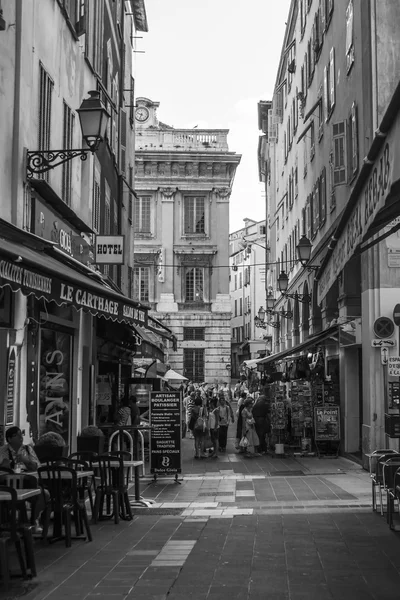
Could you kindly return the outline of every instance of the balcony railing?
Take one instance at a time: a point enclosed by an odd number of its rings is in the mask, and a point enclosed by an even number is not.
[[[228,130],[206,130],[170,129],[166,130],[154,129],[145,129],[138,134],[137,139],[137,145],[139,150],[154,150],[195,151],[214,152],[229,151],[227,140]]]
[[[183,303],[178,303],[178,310],[181,311],[211,311],[211,303],[195,302],[181,302]]]

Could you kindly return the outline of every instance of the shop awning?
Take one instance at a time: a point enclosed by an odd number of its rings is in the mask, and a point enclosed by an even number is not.
[[[242,366],[243,366],[249,369],[254,369],[256,368],[258,363],[263,359],[259,358],[257,359],[252,359],[243,361]]]
[[[164,358],[163,344],[161,339],[153,332],[138,325],[135,327],[135,331],[139,336],[141,341],[137,349],[137,355],[146,358],[158,359],[159,361],[163,362]]]
[[[95,272],[85,275],[47,254],[46,251],[51,250],[51,244],[33,236],[19,232],[26,236],[27,244],[10,240],[0,235],[0,287],[8,286],[14,291],[20,291],[27,296],[32,295],[62,305],[69,305],[78,310],[85,310],[94,315],[104,317],[111,320],[136,325],[147,326],[148,317],[147,310],[134,301],[108,287],[105,283],[97,280],[98,276]]]
[[[309,338],[305,341],[296,346],[291,348],[258,360],[258,365],[272,363],[293,355],[299,353],[308,348],[316,345],[329,338],[334,336],[334,335],[338,336],[338,325],[336,324],[317,334]]]

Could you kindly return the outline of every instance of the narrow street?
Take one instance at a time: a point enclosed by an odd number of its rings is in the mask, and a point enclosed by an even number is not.
[[[37,548],[38,578],[6,597],[16,598],[23,594],[29,600],[84,599],[193,600],[311,600],[398,600],[400,585],[400,541],[397,534],[390,531],[384,518],[372,512],[369,474],[347,459],[289,458],[273,458],[267,455],[247,460],[234,451],[234,439],[230,437],[227,452],[215,460],[193,461],[192,440],[184,440],[182,479],[179,484],[172,479],[159,479],[155,484],[148,475],[142,482],[142,495],[157,502],[150,508],[134,508],[135,520],[117,525],[108,520],[92,527],[94,541],[90,543],[74,542],[70,550],[61,543]]]

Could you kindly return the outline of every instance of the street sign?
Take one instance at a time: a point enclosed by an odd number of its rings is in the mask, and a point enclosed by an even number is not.
[[[396,340],[388,339],[373,339],[371,342],[371,346],[377,348],[381,348],[388,347],[392,348],[396,347]]]
[[[388,360],[388,375],[391,376],[400,376],[400,357],[389,357]]]
[[[382,347],[381,350],[381,361],[382,365],[387,365],[388,361],[388,350],[386,347]]]
[[[393,313],[393,317],[394,323],[398,326],[400,326],[400,304],[397,304],[394,309]]]
[[[231,365],[232,364],[228,363],[226,365],[226,370],[230,370],[231,369]]]
[[[392,320],[388,317],[379,317],[374,323],[373,329],[376,336],[380,338],[387,338],[392,336],[394,332],[394,324]]]

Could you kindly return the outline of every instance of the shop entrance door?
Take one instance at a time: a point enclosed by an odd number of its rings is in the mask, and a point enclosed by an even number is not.
[[[42,327],[40,333],[40,346],[39,353],[40,359],[39,382],[39,400],[38,404],[39,416],[39,435],[49,431],[61,434],[66,444],[70,446],[71,417],[72,397],[71,399],[72,387],[71,377],[72,371],[72,348],[73,336],[72,331],[59,326],[54,326],[50,323]]]

